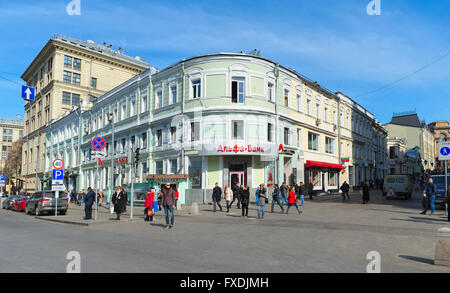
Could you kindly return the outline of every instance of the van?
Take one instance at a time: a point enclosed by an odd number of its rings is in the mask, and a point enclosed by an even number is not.
[[[383,190],[383,194],[385,197],[391,187],[397,196],[402,197],[405,199],[410,199],[412,195],[413,189],[413,183],[411,177],[408,175],[387,175],[384,180]]]

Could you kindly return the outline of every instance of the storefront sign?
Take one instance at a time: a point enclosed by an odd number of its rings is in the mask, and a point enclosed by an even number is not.
[[[128,158],[126,157],[124,158],[120,158],[115,161],[119,164],[127,164],[128,162]]]
[[[256,146],[249,145],[244,147],[245,146],[240,146],[236,145],[233,147],[219,145],[217,149],[218,154],[219,153],[222,152],[232,152],[236,153],[243,152],[248,152],[263,153],[265,152],[264,147]]]
[[[206,144],[202,145],[201,151],[197,154],[203,156],[214,155],[253,155],[268,156],[272,156],[276,155],[276,146],[272,144],[264,144],[260,145],[248,143],[244,145],[236,145],[238,144],[232,146],[224,144]]]

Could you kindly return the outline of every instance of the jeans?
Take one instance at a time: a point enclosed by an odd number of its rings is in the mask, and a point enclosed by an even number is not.
[[[85,218],[87,219],[91,219],[92,217],[92,205],[85,205]]]
[[[282,203],[283,205],[287,205],[288,204],[286,192],[283,192],[282,195]]]
[[[344,201],[347,196],[348,200],[350,200],[350,199],[348,191],[343,191],[342,193],[343,199]]]
[[[230,205],[230,200],[226,200],[227,213],[229,211]]]
[[[233,200],[231,202],[229,206],[230,209],[231,207],[231,206],[234,202],[237,198],[237,207],[239,210],[240,206],[240,202],[241,204],[240,197],[238,196],[233,196]]]
[[[171,214],[171,222],[170,222],[173,227],[174,221],[174,214],[173,207],[171,206],[164,206],[165,215],[166,225],[169,225],[169,211]]]
[[[220,211],[222,211],[222,207],[220,203],[220,199],[218,202],[216,199],[213,199],[214,205],[213,211],[216,212],[216,203],[220,209]]]
[[[259,206],[258,204],[258,217],[262,211],[262,214],[264,214],[265,208],[265,206]],[[263,200],[265,199],[261,199],[259,200]]]
[[[288,212],[291,206],[295,206],[299,214],[301,213],[298,207],[297,203],[291,203],[293,204],[289,203],[287,209],[286,214],[288,214]]]
[[[280,204],[280,199],[278,198],[275,199],[274,197],[272,200],[271,211],[273,214],[274,210],[274,206],[276,202],[280,207],[283,213],[284,211],[284,209],[281,203]]]
[[[300,194],[301,206],[304,206],[304,195],[302,194],[301,196]]]
[[[435,210],[435,195],[431,195],[433,196],[426,196],[426,201],[425,208],[423,212],[424,213],[426,213],[431,205],[431,214],[434,214]]]

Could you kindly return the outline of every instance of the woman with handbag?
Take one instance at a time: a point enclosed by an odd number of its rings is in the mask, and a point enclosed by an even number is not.
[[[154,211],[153,207],[155,195],[153,191],[153,188],[148,188],[147,191],[147,196],[145,200],[145,211],[144,209],[145,218],[144,220],[148,222],[149,221],[153,221]]]
[[[263,185],[261,184],[258,189],[257,192],[257,196],[258,214],[258,219],[264,218],[264,210],[266,202],[265,191],[266,193],[266,191]]]

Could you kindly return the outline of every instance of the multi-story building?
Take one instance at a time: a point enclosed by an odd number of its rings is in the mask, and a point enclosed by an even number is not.
[[[24,122],[19,113],[16,118],[0,119],[0,133],[2,134],[2,138],[0,142],[1,153],[0,162],[0,169],[4,168],[7,157],[8,152],[12,149],[13,142],[19,141],[23,136],[24,126]]]
[[[123,54],[123,50],[112,50],[111,46],[99,45],[90,40],[86,42],[61,36],[56,36],[48,41],[23,74],[21,78],[30,86],[36,88],[36,96],[34,101],[27,102],[25,106],[25,143],[23,149],[23,163],[22,174],[26,179],[26,189],[30,191],[41,188],[44,170],[45,128],[47,123],[78,107],[89,108],[95,99],[110,90],[149,68],[148,64],[139,57],[134,58]]]
[[[390,137],[395,137],[406,138],[406,148],[411,149],[418,147],[422,161],[423,171],[429,171],[434,168],[435,158],[435,146],[433,134],[426,124],[420,121],[416,113],[400,113],[394,115],[389,123],[383,126],[388,132]]]
[[[262,183],[269,185],[277,183],[312,182],[316,192],[337,192],[343,180],[355,182],[377,178],[385,173],[385,146],[386,132],[367,110],[342,94],[335,94],[294,71],[262,57],[246,54],[221,53],[194,57],[183,60],[159,72],[145,72],[131,79],[95,100],[90,110],[78,113],[74,112],[55,122],[47,130],[47,154],[50,162],[55,156],[66,155],[60,151],[73,148],[77,143],[79,152],[78,162],[81,176],[76,188],[82,190],[95,185],[98,177],[100,188],[110,193],[114,187],[119,185],[129,187],[132,180],[132,168],[133,150],[140,147],[140,159],[136,169],[137,184],[158,186],[167,181],[176,184],[180,191],[180,203],[206,200],[216,182],[223,186],[239,182],[252,188],[252,196],[256,187]],[[106,155],[96,177],[98,161],[91,156],[92,139],[99,136],[106,138]],[[60,134],[65,126],[78,124],[78,137],[66,138]]]
[[[440,161],[438,158],[439,152],[438,147],[439,143],[441,140],[446,141],[450,141],[450,126],[448,121],[438,121],[436,122],[431,123],[428,125],[429,129],[433,132],[434,139],[435,161],[435,170],[442,172],[443,172],[445,168],[444,165],[444,161]]]

